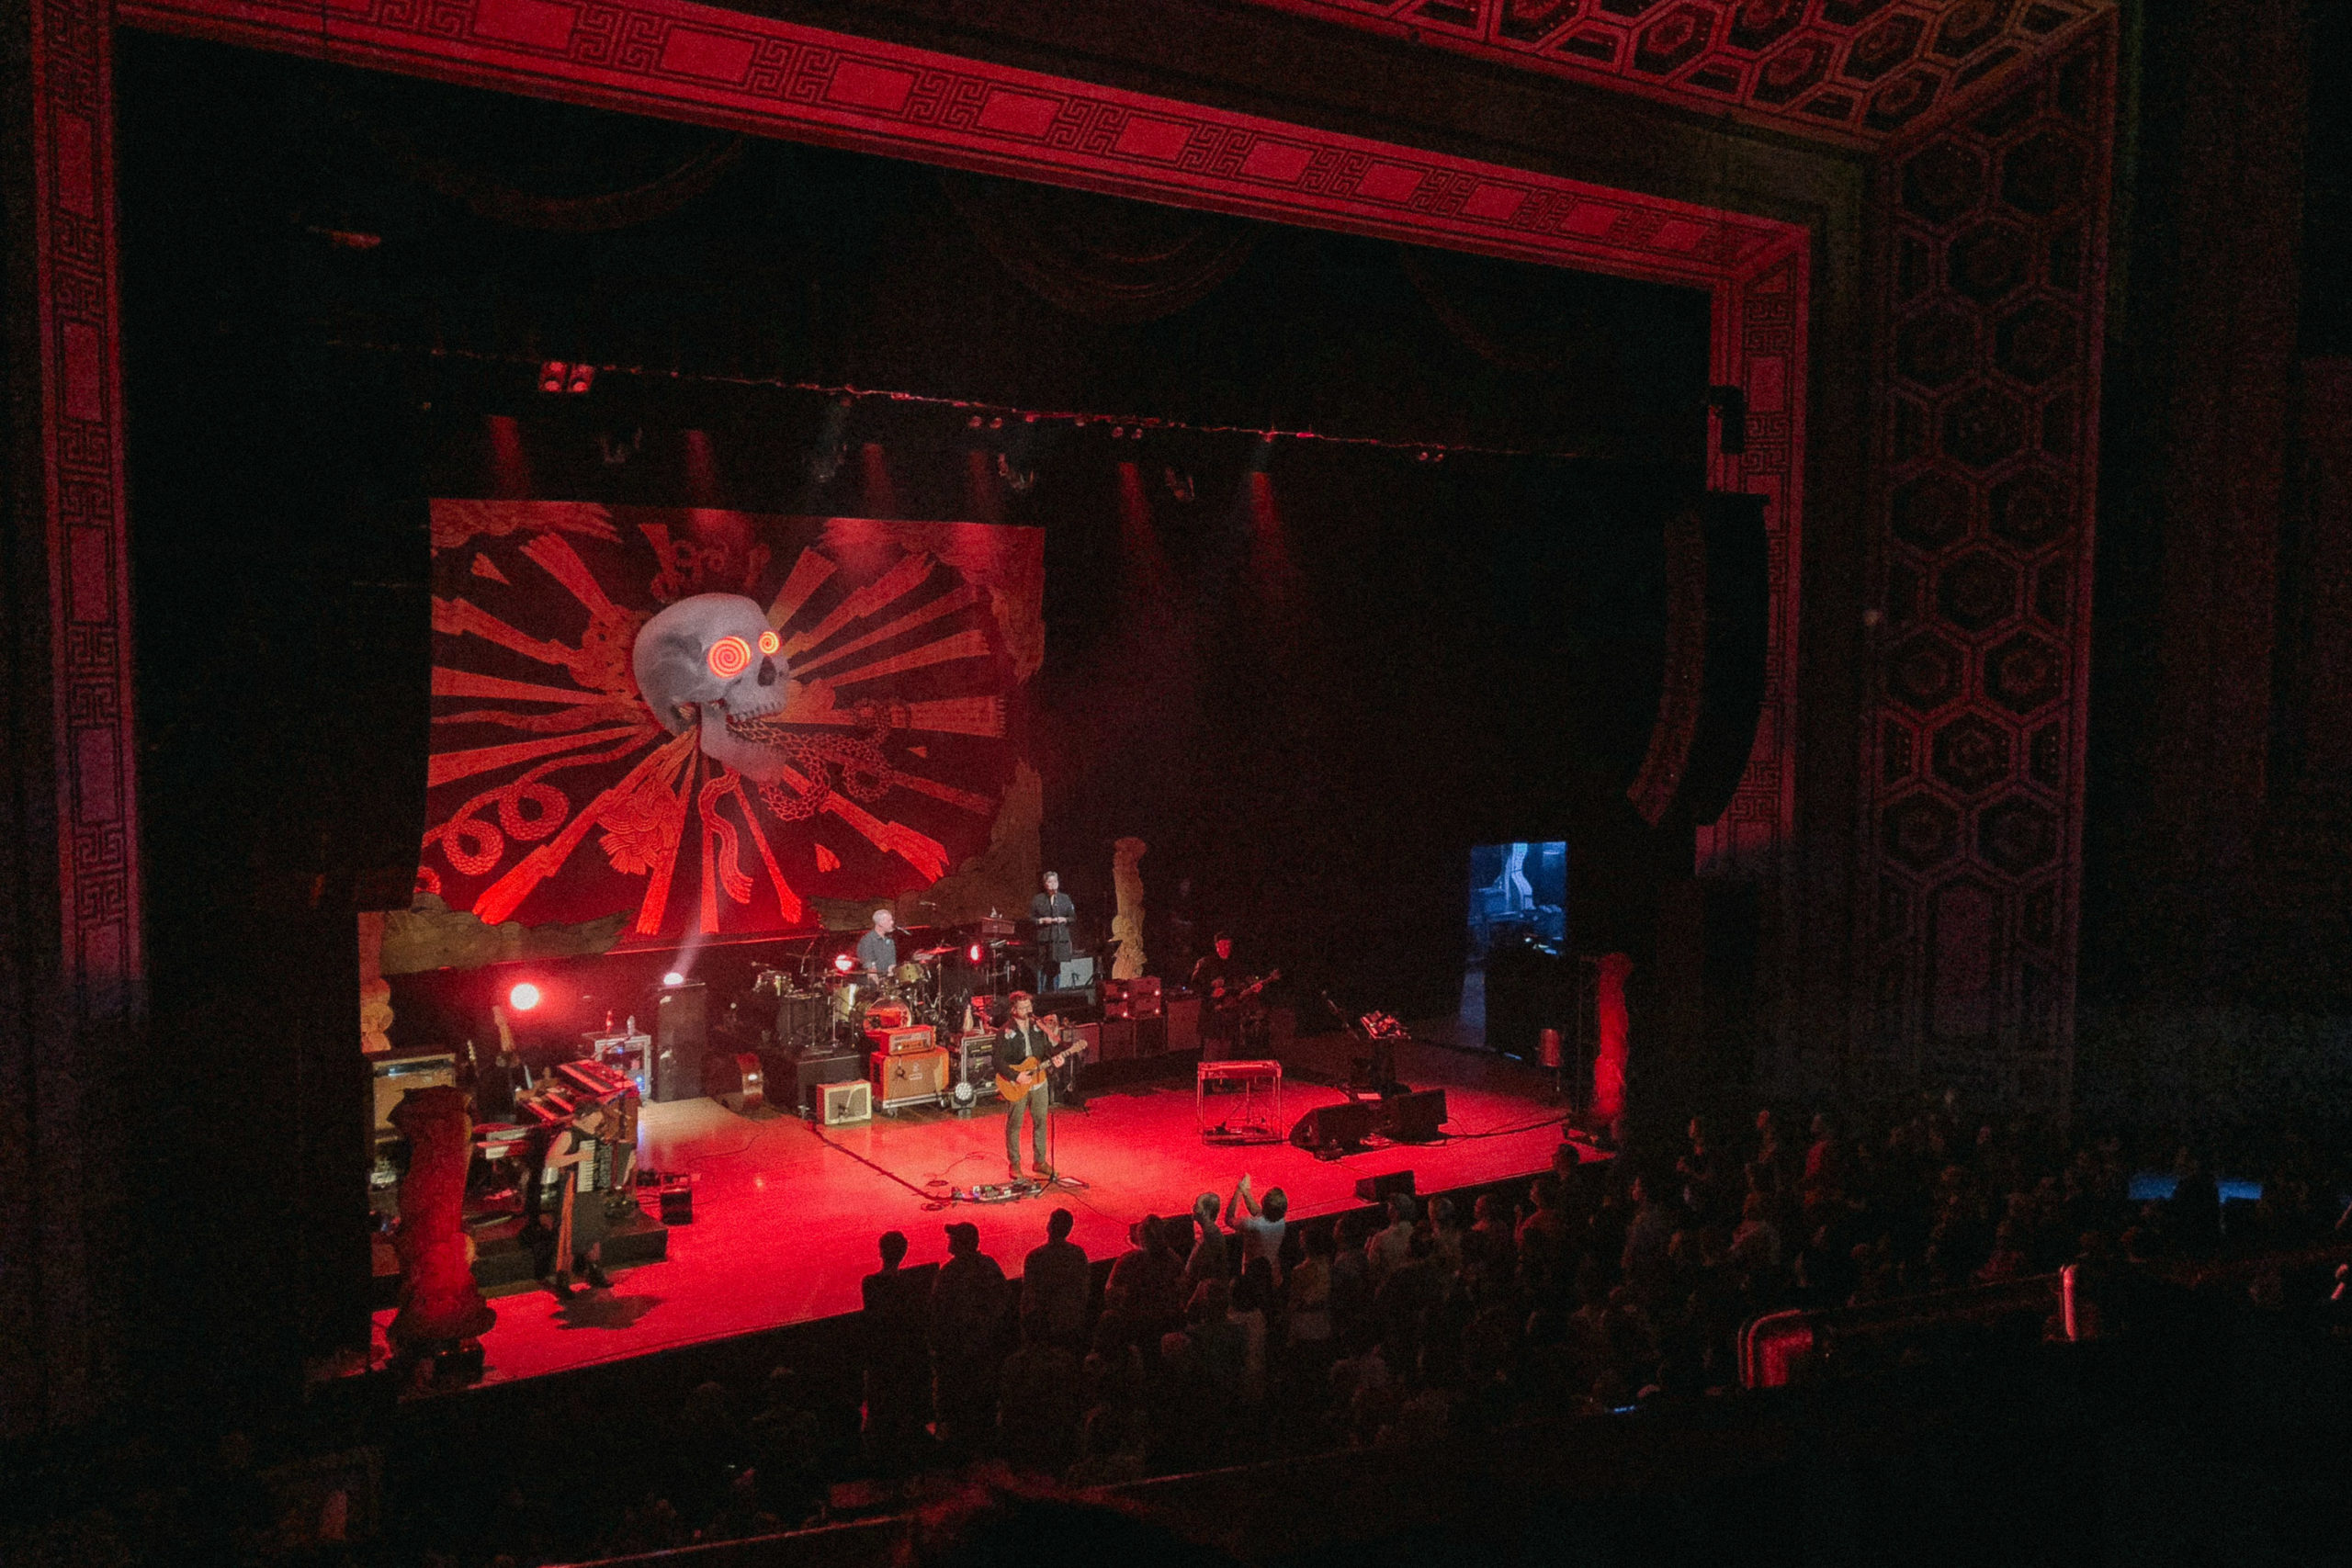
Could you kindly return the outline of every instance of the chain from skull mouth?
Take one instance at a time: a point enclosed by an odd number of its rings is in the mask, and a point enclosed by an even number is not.
[[[764,805],[782,821],[803,821],[821,811],[835,792],[869,805],[883,798],[901,776],[885,759],[881,745],[889,727],[869,705],[860,705],[859,716],[865,731],[859,736],[806,735],[790,730],[776,714],[727,721],[728,731],[738,739],[778,752],[801,780],[797,785],[773,780],[759,780],[756,790]]]

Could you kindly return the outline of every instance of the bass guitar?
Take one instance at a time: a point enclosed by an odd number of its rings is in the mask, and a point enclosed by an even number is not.
[[[1020,1101],[1043,1079],[1046,1073],[1084,1052],[1088,1044],[1082,1036],[1073,1040],[1050,1057],[1030,1056],[1017,1063],[999,1061],[997,1081],[1001,1097],[1009,1103]],[[1048,1030],[1048,1039],[1055,1038],[1054,1032]]]
[[[1282,977],[1282,969],[1276,968],[1266,975],[1251,981],[1246,987],[1213,998],[1216,1010],[1221,1012],[1237,1008]]]

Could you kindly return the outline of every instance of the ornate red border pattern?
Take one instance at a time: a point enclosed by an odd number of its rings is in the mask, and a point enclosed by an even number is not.
[[[1717,461],[1714,482],[1767,495],[1776,593],[1769,702],[1754,760],[1730,813],[1702,840],[1702,863],[1715,869],[1755,866],[1777,849],[1792,818],[1793,772],[1787,760],[1794,657],[1810,249],[1804,227],[673,0],[332,0],[326,6],[258,0],[127,0],[118,14],[128,23],[454,81],[1242,215],[1704,288],[1713,298],[1714,378],[1748,392],[1748,452]]]
[[[85,1018],[112,1019],[132,1009],[141,963],[132,731],[130,591],[124,493],[112,139],[112,38],[101,6],[36,3],[30,28],[37,325],[50,598],[65,987]]]
[[[1801,239],[1796,226],[1489,165],[673,0],[339,0],[326,7],[261,0],[131,0],[119,9],[122,21],[514,90],[1292,222],[1316,222],[1543,261],[1708,286]]]
[[[1911,135],[1996,92],[1999,86],[2064,47],[2112,9],[2113,0],[1250,0],[1256,4],[1348,27],[1642,95],[1714,116],[1729,112],[1757,123],[1853,145],[1875,146]]]

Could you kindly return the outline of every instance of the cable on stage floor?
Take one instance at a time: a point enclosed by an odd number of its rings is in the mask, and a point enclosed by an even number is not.
[[[848,1156],[906,1189],[922,1201],[927,1211],[944,1210],[958,1201],[955,1189],[943,1179],[933,1179],[932,1186],[945,1190],[938,1191],[921,1187],[888,1168],[828,1136],[821,1125],[811,1124],[809,1131],[821,1144]]]

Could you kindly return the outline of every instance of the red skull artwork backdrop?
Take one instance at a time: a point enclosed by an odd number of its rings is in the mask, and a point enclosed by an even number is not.
[[[435,586],[434,731],[420,888],[486,921],[574,922],[627,913],[625,940],[775,931],[815,923],[810,898],[883,898],[931,885],[985,846],[1019,764],[1020,693],[1042,660],[1043,537],[1036,530],[976,524],[794,517],[546,502],[435,501],[432,511]]]

